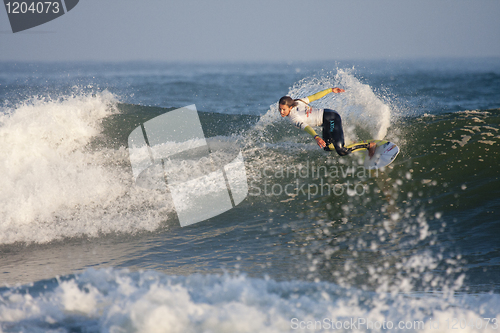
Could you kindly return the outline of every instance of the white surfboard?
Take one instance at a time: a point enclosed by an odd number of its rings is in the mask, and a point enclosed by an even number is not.
[[[383,140],[365,140],[365,141],[354,143],[346,146],[346,148],[353,148],[352,152],[362,151],[366,154],[364,162],[364,168],[369,169],[376,169],[384,167],[392,163],[395,159],[399,153],[400,149],[397,145],[391,142]],[[371,158],[368,154],[368,151],[366,147],[369,142],[376,142],[376,147],[374,155]]]

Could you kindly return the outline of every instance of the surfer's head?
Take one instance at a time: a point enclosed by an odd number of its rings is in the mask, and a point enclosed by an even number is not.
[[[288,96],[283,96],[279,101],[279,111],[282,117],[288,116],[288,115],[293,107],[297,106],[297,102],[295,100]]]

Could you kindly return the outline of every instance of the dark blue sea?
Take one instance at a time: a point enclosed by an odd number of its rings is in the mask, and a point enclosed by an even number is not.
[[[407,332],[500,332],[500,58],[287,63],[38,63],[0,62],[0,332]],[[193,132],[200,123],[206,139],[229,143],[239,151],[244,168],[246,194],[229,209],[183,228],[173,190],[137,185],[130,134],[147,122],[178,109],[195,105],[199,119],[193,118]],[[304,97],[332,86],[347,90],[342,94],[329,94],[313,105],[337,110],[342,117],[346,144],[367,139],[384,139],[396,143],[401,150],[394,163],[384,169],[368,172],[363,167],[363,151],[343,157],[321,150],[310,136],[279,116],[277,102],[281,96]],[[213,167],[199,159],[197,164],[180,164],[179,173],[193,176]]]

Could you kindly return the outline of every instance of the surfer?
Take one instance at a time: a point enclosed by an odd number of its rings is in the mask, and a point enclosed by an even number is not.
[[[346,90],[337,87],[326,89],[304,98],[300,99],[293,99],[289,96],[283,96],[279,101],[279,111],[282,117],[288,117],[291,122],[298,128],[303,130],[313,136],[319,146],[327,151],[335,150],[341,157],[351,153],[352,150],[344,147],[344,135],[342,127],[341,117],[335,110],[315,108],[308,104],[325,96],[330,93],[342,93]],[[375,142],[369,142],[367,146],[370,158],[374,154],[376,146]],[[316,133],[312,127],[322,125],[323,131],[323,139]]]

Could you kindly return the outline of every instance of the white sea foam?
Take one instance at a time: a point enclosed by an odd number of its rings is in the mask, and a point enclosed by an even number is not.
[[[0,208],[0,244],[19,242],[47,242],[58,238],[87,235],[95,236],[100,233],[119,232],[133,232],[139,230],[155,230],[162,221],[161,211],[167,209],[163,199],[137,189],[131,189],[129,172],[118,166],[129,160],[125,146],[118,150],[104,149],[92,151],[88,148],[88,143],[101,134],[101,120],[117,111],[115,107],[116,99],[112,94],[106,92],[96,96],[86,95],[65,96],[55,99],[37,97],[9,109],[3,109],[0,118]],[[144,205],[158,208],[140,215],[135,208]]]
[[[295,281],[280,282],[270,279],[259,279],[242,276],[210,275],[170,276],[151,271],[132,273],[125,270],[108,269],[98,270],[89,269],[79,276],[65,278],[55,283],[51,281],[41,281],[30,287],[32,292],[20,292],[26,288],[12,288],[0,293],[0,330],[7,331],[37,332],[49,328],[63,330],[77,328],[83,331],[126,332],[323,332],[334,331],[364,332],[368,331],[441,332],[461,332],[496,332],[500,316],[496,311],[500,305],[500,296],[495,294],[486,294],[471,296],[456,296],[444,299],[438,295],[393,295],[380,292],[367,292],[352,288],[342,288],[327,282],[318,283]]]

